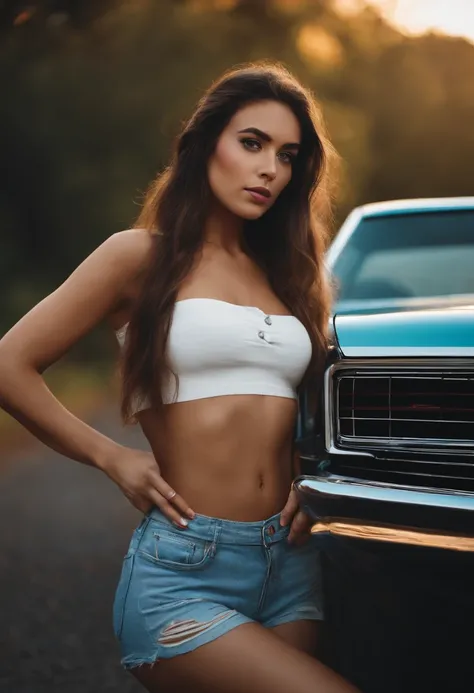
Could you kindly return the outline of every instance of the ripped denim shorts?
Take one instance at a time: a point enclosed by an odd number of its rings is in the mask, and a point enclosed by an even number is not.
[[[269,628],[288,622],[304,619],[319,620],[323,619],[320,556],[315,537],[299,548],[287,542],[289,527],[280,527],[278,514],[265,521],[253,522],[237,522],[197,515],[185,530],[178,529],[156,508],[146,515],[134,532],[124,561],[113,608],[114,631],[121,645],[123,667],[128,668],[189,652],[244,623],[257,622]]]

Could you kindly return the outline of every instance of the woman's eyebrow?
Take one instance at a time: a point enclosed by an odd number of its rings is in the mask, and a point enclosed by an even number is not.
[[[242,130],[239,130],[238,133],[239,134],[247,133],[256,135],[261,139],[267,142],[271,142],[272,138],[266,133],[255,127],[249,127]],[[293,149],[298,150],[300,146],[299,143],[287,143],[282,146],[286,149]]]

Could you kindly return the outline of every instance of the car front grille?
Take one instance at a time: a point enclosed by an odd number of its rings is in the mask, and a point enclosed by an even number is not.
[[[412,449],[418,445],[440,449],[456,447],[473,449],[474,443],[474,372],[458,371],[432,372],[408,371],[342,371],[336,373],[335,377],[337,444],[343,447],[355,447]]]
[[[333,471],[339,474],[386,484],[445,489],[474,493],[474,368],[470,362],[455,367],[452,360],[444,363],[442,368],[425,363],[412,364],[404,368],[394,364],[370,366],[366,363],[340,364],[329,371],[327,380],[328,408],[333,414],[327,429],[329,448],[338,453],[332,456]]]
[[[474,459],[466,455],[426,454],[412,452],[408,455],[394,451],[390,454],[371,457],[358,457],[353,455],[343,456],[335,463],[333,471],[347,477],[353,477],[363,480],[386,484],[460,491],[474,493]]]

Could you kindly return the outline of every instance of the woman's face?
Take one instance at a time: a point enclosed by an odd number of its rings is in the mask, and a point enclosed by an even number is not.
[[[218,201],[236,215],[249,220],[259,218],[271,207],[292,177],[292,163],[298,152],[301,135],[298,120],[289,107],[277,101],[261,101],[246,106],[236,113],[222,133],[208,164],[208,177],[211,190]]]

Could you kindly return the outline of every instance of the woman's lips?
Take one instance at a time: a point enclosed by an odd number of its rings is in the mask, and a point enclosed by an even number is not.
[[[246,188],[245,190],[247,191],[255,202],[261,205],[267,205],[271,198],[271,194],[268,190],[260,188]]]

